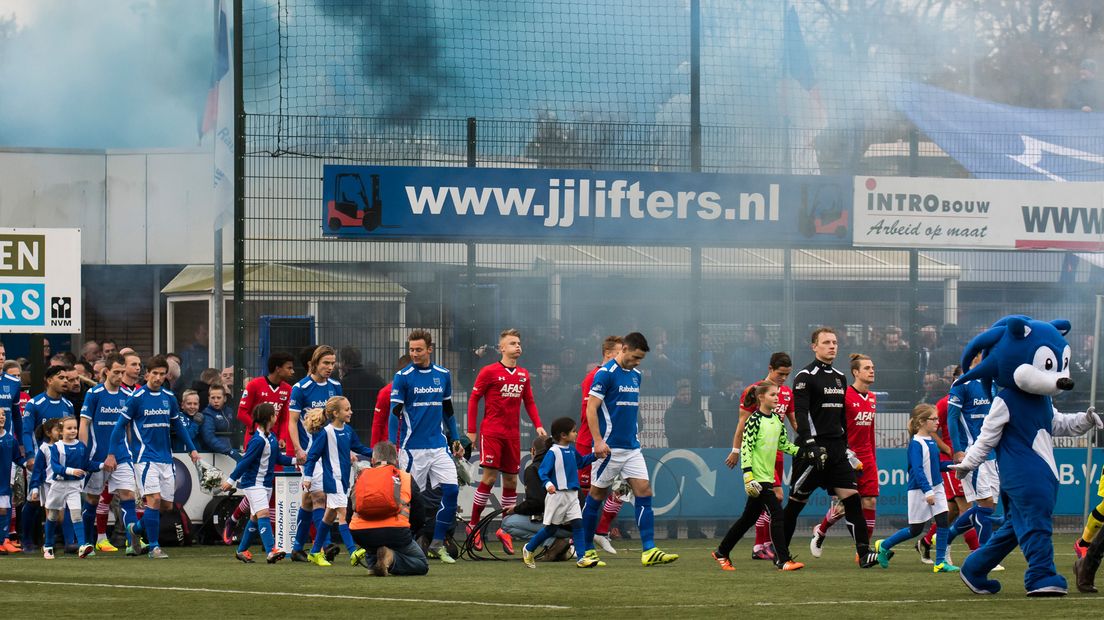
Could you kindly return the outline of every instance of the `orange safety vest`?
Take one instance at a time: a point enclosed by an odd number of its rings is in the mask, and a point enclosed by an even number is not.
[[[393,527],[410,528],[409,520],[412,490],[412,479],[410,475],[391,465],[363,470],[359,475],[354,490],[354,514],[350,523],[350,529],[363,529]]]

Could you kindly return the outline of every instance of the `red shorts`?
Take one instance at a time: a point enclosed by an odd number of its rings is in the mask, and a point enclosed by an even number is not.
[[[781,488],[784,469],[784,458],[782,452],[776,452],[775,475],[775,484],[776,488]]]
[[[490,436],[480,435],[480,465],[485,468],[492,468],[506,474],[518,474],[520,466],[520,439],[516,437],[511,439]]]
[[[589,464],[584,467],[578,469],[578,478],[580,487],[587,490],[591,485],[591,465]],[[592,453],[592,446],[587,444],[577,443],[576,446],[576,450],[580,455],[585,456]]]
[[[942,472],[942,477],[944,484],[944,492],[948,501],[956,497],[964,497],[964,492],[962,488],[961,483],[954,474],[953,472]]]
[[[876,464],[873,460],[867,461],[864,460],[864,467],[862,471],[857,473],[857,489],[861,497],[878,497],[880,490],[878,479],[878,470]]]

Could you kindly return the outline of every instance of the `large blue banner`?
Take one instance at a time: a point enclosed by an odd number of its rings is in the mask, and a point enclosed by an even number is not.
[[[742,510],[746,499],[740,469],[727,469],[724,462],[730,450],[724,449],[644,449],[655,495],[653,506],[657,518],[736,518]],[[1060,448],[1054,450],[1060,485],[1055,515],[1083,515],[1086,479],[1091,483],[1091,495],[1095,498],[1104,459],[1104,449],[1094,449],[1092,469],[1087,467],[1085,449]],[[878,507],[879,515],[904,517],[907,512],[907,453],[906,449],[878,449],[879,480],[881,485]],[[822,492],[816,492],[803,514],[810,516],[823,513],[828,507],[828,496]],[[786,481],[789,475],[791,460],[786,457]]]
[[[1073,110],[1046,110],[1022,108],[995,103],[915,83],[900,95],[899,106],[922,131],[977,178],[1058,181],[1102,181],[1104,176],[1104,115]]]
[[[850,246],[851,234],[852,181],[850,177],[624,172],[534,169],[445,168],[326,165],[323,179],[322,234],[346,238],[412,238],[455,240],[526,240],[605,243],[609,242],[672,245],[710,244],[747,246],[788,244]]]

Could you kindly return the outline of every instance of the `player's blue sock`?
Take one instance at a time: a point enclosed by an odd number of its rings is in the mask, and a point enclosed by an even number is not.
[[[436,516],[436,521],[433,539],[436,541],[443,541],[446,536],[449,529],[455,521],[458,493],[458,485],[454,484],[441,484],[442,498],[440,508]]]
[[[582,559],[585,553],[585,535],[583,523],[581,519],[573,519],[570,524],[572,528],[573,540],[577,560]]]
[[[886,539],[882,541],[881,546],[882,549],[889,549],[898,544],[913,537],[911,530],[908,526],[899,530]]]
[[[936,535],[936,555],[935,564],[938,565],[946,562],[947,549],[950,541],[949,528],[947,527],[943,527],[941,528],[937,528]]]
[[[274,538],[271,526],[270,518],[266,516],[257,518],[257,528],[266,554],[270,553],[274,548]]]
[[[343,522],[339,524],[339,532],[343,542],[349,554],[352,554],[358,547],[352,537],[348,523]]]
[[[74,526],[69,509],[65,508],[63,513],[62,526],[63,538],[65,541],[66,545],[76,544],[77,540],[75,535]]]
[[[588,494],[586,497],[582,513],[583,541],[584,552],[593,549],[593,541],[600,514],[603,501],[597,500]]]
[[[128,500],[120,500],[120,508],[124,524],[128,525],[133,524],[137,527],[138,523],[136,513],[136,499],[130,499]],[[127,535],[128,544],[133,547],[136,547],[137,541],[131,539],[130,534],[128,530]]]
[[[257,524],[251,521],[246,526],[237,549],[238,553],[242,553],[246,551],[252,543],[252,540],[255,534],[258,530]]]
[[[75,536],[78,547],[85,545],[87,540],[84,523],[81,521],[73,523],[73,532]]]
[[[48,518],[47,519],[44,526],[44,532],[43,547],[53,548],[55,544],[56,534],[56,523]]]
[[[95,540],[96,534],[95,527],[96,509],[98,501],[91,503],[83,502],[82,517],[85,540],[88,541]]]
[[[12,515],[12,511],[10,508],[2,515],[0,515],[0,543],[1,543],[9,538],[9,531]]]
[[[531,553],[533,552],[555,534],[559,527],[555,525],[546,525],[534,535],[532,539],[524,547]]]
[[[144,513],[143,518],[143,528],[147,539],[151,548],[159,547],[160,514],[158,510],[147,508]]]
[[[993,518],[994,508],[979,506],[974,509],[975,511],[973,522],[976,527],[979,543],[983,545],[988,541],[993,532]]]
[[[315,508],[312,512],[312,519],[315,530],[315,535],[312,548],[310,553],[317,553],[321,551],[329,533],[329,525],[324,522],[325,508]]]
[[[637,526],[641,537],[642,547],[643,551],[648,551],[655,547],[654,538],[654,515],[652,507],[652,496],[645,497],[637,497],[634,503]]]
[[[948,543],[953,542],[954,538],[974,528],[974,517],[978,507],[974,506],[959,515],[959,517],[949,526],[949,538]]]
[[[295,535],[293,545],[293,551],[301,551],[309,535],[309,529],[311,522],[311,512],[303,508],[300,508],[297,515]]]
[[[21,511],[21,534],[22,546],[25,550],[33,548],[33,542],[32,533],[35,528],[39,503],[30,501],[25,501]]]

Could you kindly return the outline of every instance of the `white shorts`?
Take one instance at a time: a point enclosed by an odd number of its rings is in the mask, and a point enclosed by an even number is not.
[[[456,465],[447,448],[442,447],[427,449],[405,449],[400,451],[399,460],[399,467],[411,474],[414,481],[423,492],[442,484],[458,485]]]
[[[84,490],[86,494],[100,495],[106,486],[109,492],[113,494],[119,490],[137,491],[132,463],[124,463],[118,465],[114,471],[108,473],[102,469],[89,474],[85,481]]]
[[[82,505],[81,494],[81,489],[83,485],[83,480],[59,480],[52,483],[44,504],[47,510],[62,510],[67,506],[70,511],[72,520],[76,523],[80,518]]]
[[[11,509],[11,495],[0,495],[0,509]]]
[[[930,505],[926,502],[924,490],[912,489],[908,491],[908,524],[923,524],[934,518],[938,514],[948,511],[948,506],[942,483],[933,486],[935,500],[934,505]]]
[[[317,464],[312,475],[309,479],[304,473],[301,479],[301,483],[309,480],[311,483],[310,491],[311,493],[323,491],[323,476],[321,464]]]
[[[250,511],[250,515],[256,515],[260,510],[269,510],[270,498],[273,490],[263,487],[251,487],[242,490],[242,492],[249,503]]]
[[[175,495],[175,478],[173,464],[146,462],[137,464],[138,472],[143,495],[159,494],[162,499],[170,503],[174,501]]]
[[[605,489],[610,487],[619,476],[625,480],[632,479],[649,480],[649,476],[645,461],[640,449],[624,449],[612,448],[609,456],[600,460],[596,460],[592,466],[592,486]]]
[[[568,524],[571,520],[582,518],[577,491],[572,490],[558,491],[554,494],[546,494],[543,521],[544,525],[551,525]]]
[[[341,492],[335,493],[326,493],[326,509],[345,509],[348,505],[348,497],[347,493]]]
[[[977,469],[969,473],[966,478],[962,479],[961,483],[966,501],[972,503],[980,499],[991,498],[995,501],[999,500],[1000,488],[999,475],[996,460],[986,460]]]

